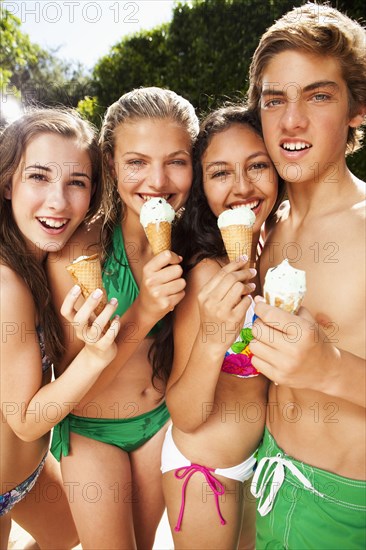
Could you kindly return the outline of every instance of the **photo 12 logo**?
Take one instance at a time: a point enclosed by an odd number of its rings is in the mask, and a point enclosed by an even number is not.
[[[74,23],[81,19],[88,23],[98,23],[102,18],[113,17],[113,23],[139,23],[138,14],[140,9],[139,2],[128,1],[124,2],[117,1],[113,2],[103,1],[98,2],[58,1],[43,2],[38,1],[34,2],[30,1],[12,2],[5,1],[0,6],[0,11],[4,10],[20,19],[22,24],[32,20],[36,23],[44,22],[51,23],[56,23],[61,21],[65,23]]]

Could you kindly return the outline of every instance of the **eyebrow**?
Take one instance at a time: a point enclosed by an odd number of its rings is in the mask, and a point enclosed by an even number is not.
[[[267,152],[263,151],[258,151],[253,153],[246,158],[246,160],[251,160],[254,158],[261,156],[267,156],[265,157],[269,158],[269,156]],[[206,168],[207,169],[216,165],[224,165],[231,164],[226,161],[222,161],[218,160],[219,161],[213,161],[205,164]]]
[[[128,151],[121,156],[124,157],[130,155],[135,155],[146,158],[150,158],[149,155],[147,155],[141,152],[135,151]],[[166,156],[169,158],[180,154],[184,154],[190,156],[191,153],[189,151],[185,150],[178,150],[173,152]]]
[[[39,164],[35,164],[37,165],[30,165],[25,168],[25,170],[34,169],[40,170],[48,172],[51,172],[51,169],[46,166],[43,166]]]
[[[80,172],[73,172],[69,175],[75,177],[84,177],[90,180],[91,182],[91,178],[88,174]]]
[[[176,156],[182,154],[184,154],[190,156],[190,152],[186,150],[178,150],[168,155],[168,157],[171,157]]]
[[[323,80],[325,81],[317,81],[306,86],[302,90],[302,92],[307,92],[315,90],[319,88],[327,88],[332,87],[339,91],[339,85],[334,81]],[[267,88],[261,92],[261,97],[266,97],[275,95],[278,96],[284,96],[285,94],[284,89],[280,90],[276,90],[275,88],[270,88],[270,82]]]
[[[37,164],[35,165],[30,165],[25,168],[25,170],[35,169],[41,171],[48,172],[46,173],[50,173],[53,171],[48,167]],[[84,177],[91,181],[91,179],[89,175],[85,173],[79,172],[74,172],[70,173],[70,176],[77,177]]]

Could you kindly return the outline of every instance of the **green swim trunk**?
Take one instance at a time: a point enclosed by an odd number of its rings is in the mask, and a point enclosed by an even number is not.
[[[66,456],[69,454],[69,448],[70,432],[76,433],[83,436],[112,445],[117,446],[127,452],[132,452],[141,446],[154,436],[166,423],[170,417],[165,401],[160,406],[148,412],[135,417],[120,419],[92,418],[77,416],[70,413],[58,424],[54,427],[51,447],[51,451],[55,458],[60,461],[61,455]]]
[[[266,429],[263,441],[258,451],[258,465],[252,483],[252,492],[258,499],[256,550],[272,549],[309,550],[358,550],[366,548],[366,482],[339,476],[303,463],[287,455],[277,445],[270,432]]]

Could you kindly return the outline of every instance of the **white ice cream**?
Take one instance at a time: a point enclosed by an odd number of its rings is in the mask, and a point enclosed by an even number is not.
[[[244,225],[250,227],[254,225],[256,218],[255,214],[250,208],[246,206],[242,206],[237,208],[225,210],[219,216],[217,221],[219,229],[230,226],[235,225]]]
[[[150,223],[158,223],[166,221],[170,223],[174,220],[175,212],[171,205],[162,197],[153,197],[144,203],[141,209],[140,216],[140,222],[145,229]]]
[[[73,264],[78,262],[81,261],[88,259],[91,256],[87,256],[83,255],[75,259],[71,262]]]
[[[289,263],[287,259],[285,259],[278,265],[268,270],[265,277],[264,287],[264,291],[272,295],[283,295],[297,293],[304,295],[306,291],[306,275],[305,271],[293,268]]]

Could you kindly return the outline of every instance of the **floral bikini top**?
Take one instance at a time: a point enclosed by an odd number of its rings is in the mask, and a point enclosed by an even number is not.
[[[46,354],[45,348],[45,344],[44,333],[42,328],[39,324],[36,328],[37,333],[41,352],[42,366],[42,372],[43,374],[47,372],[49,368],[51,368],[52,364],[50,359],[49,358]]]
[[[253,355],[250,351],[249,344],[253,337],[251,328],[255,319],[253,299],[251,305],[248,309],[243,327],[237,339],[228,350],[225,355],[221,370],[223,372],[242,378],[248,378],[258,376],[259,373],[252,364],[251,359]]]

